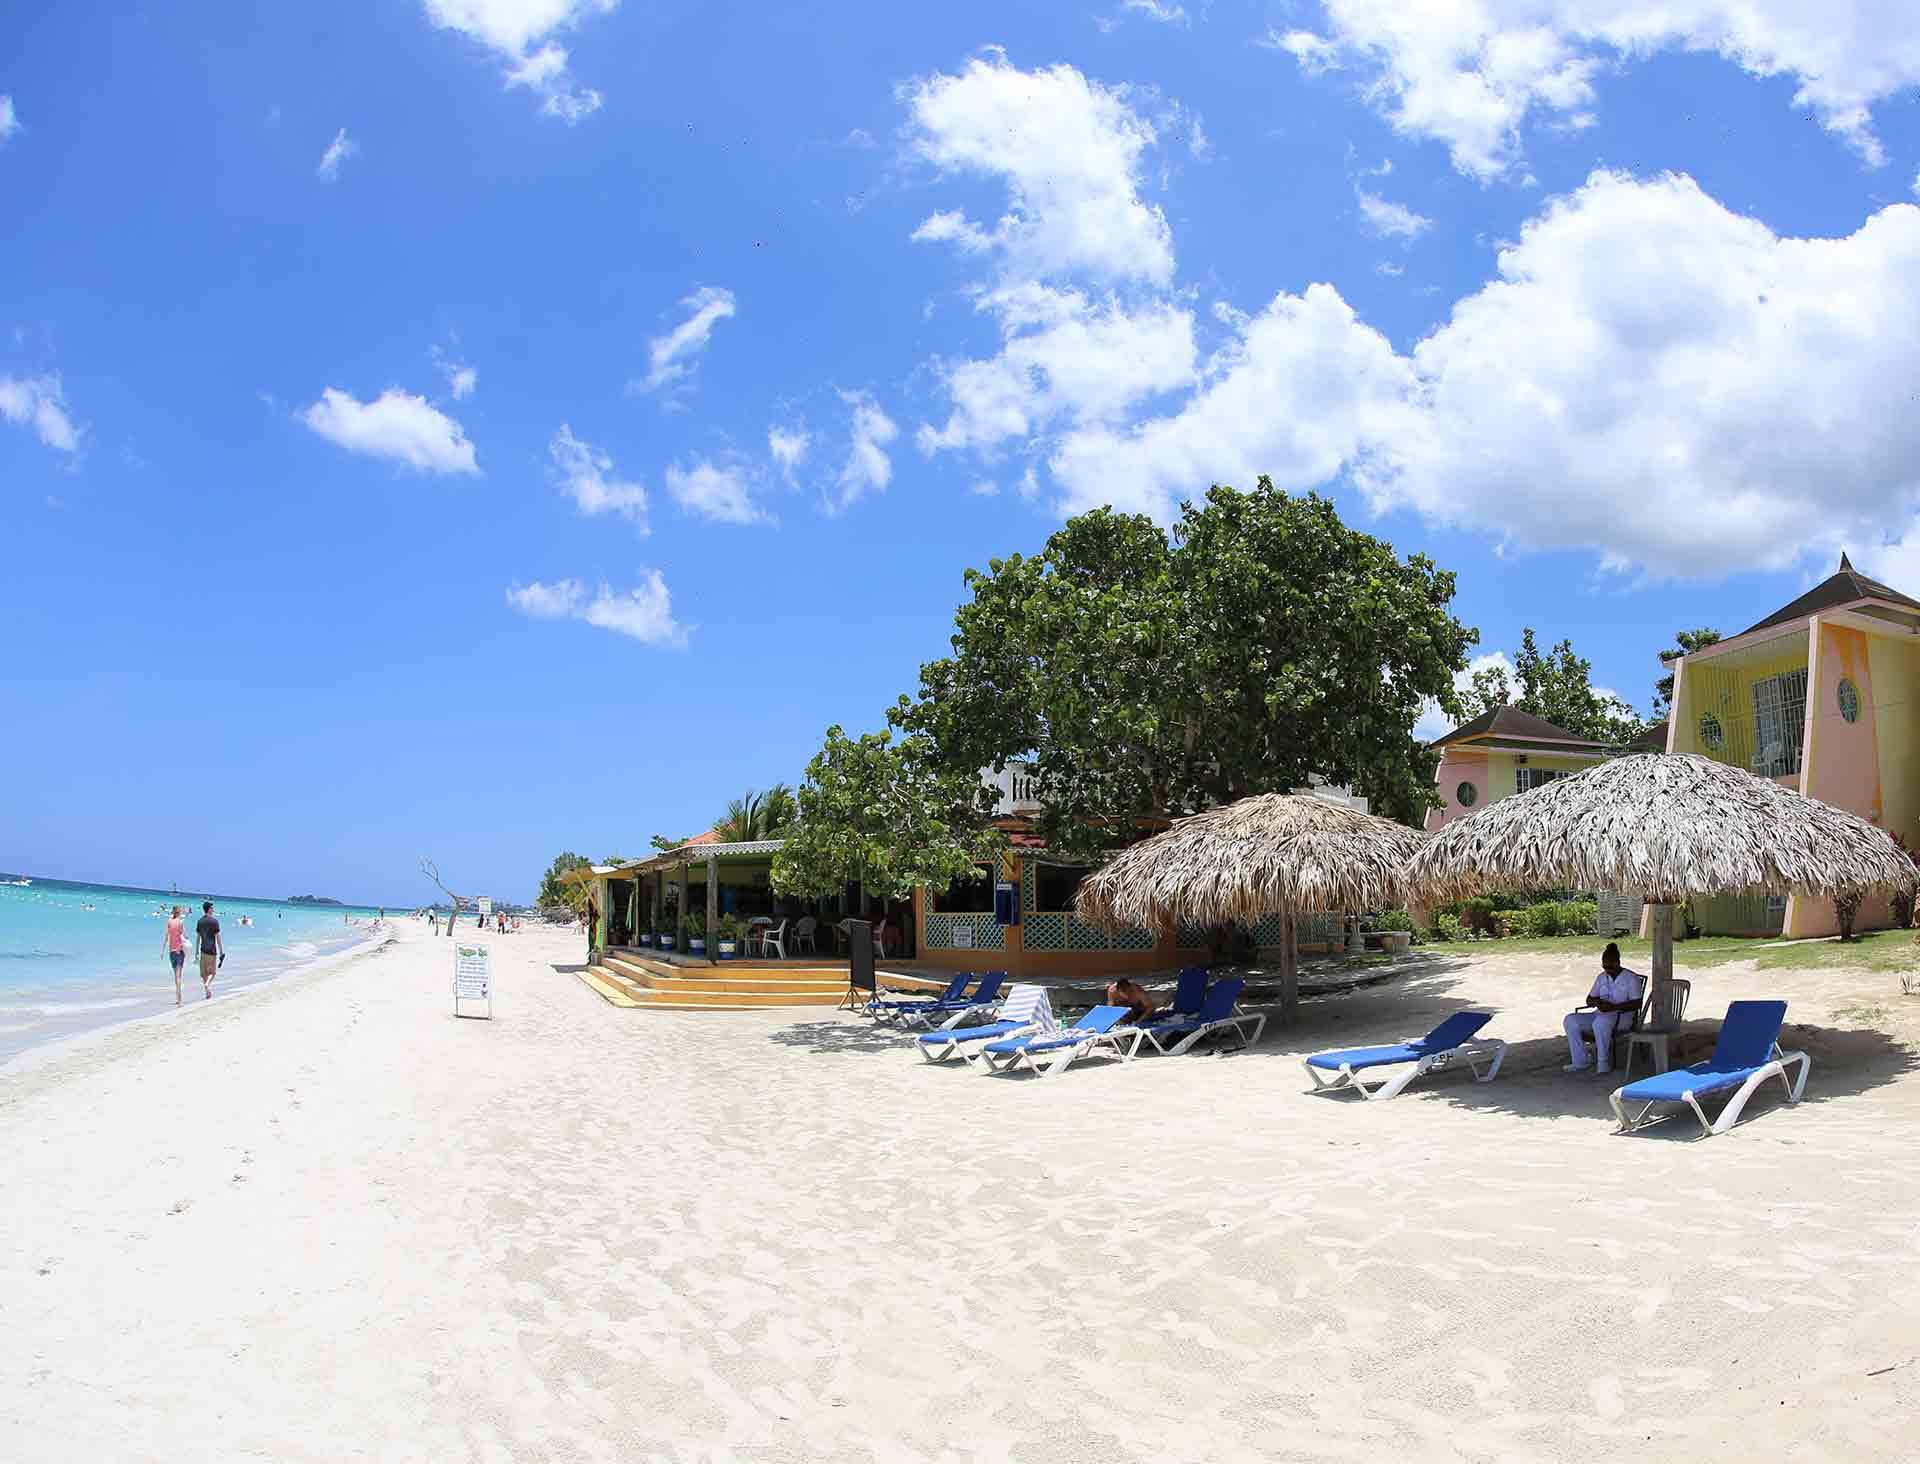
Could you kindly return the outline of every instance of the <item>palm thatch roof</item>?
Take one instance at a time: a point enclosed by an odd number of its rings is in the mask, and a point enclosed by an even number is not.
[[[1690,897],[1745,893],[1828,895],[1841,891],[1876,892],[1914,884],[1914,869],[1886,832],[1860,817],[1734,767],[1696,755],[1626,756],[1500,801],[1437,832],[1414,854],[1410,870],[1413,887],[1423,898],[1452,899],[1503,889],[1565,888],[1638,894],[1652,902],[1675,905]]]
[[[1407,827],[1309,794],[1261,794],[1187,818],[1121,853],[1080,885],[1074,906],[1081,919],[1111,925],[1163,927],[1182,921],[1203,927],[1283,913],[1382,909],[1402,904],[1407,888],[1406,863],[1428,836]]]

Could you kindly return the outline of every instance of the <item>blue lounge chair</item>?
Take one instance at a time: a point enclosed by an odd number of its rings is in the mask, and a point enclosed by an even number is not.
[[[1306,1070],[1317,1090],[1334,1091],[1352,1088],[1370,1100],[1395,1097],[1412,1079],[1464,1060],[1478,1082],[1490,1082],[1499,1072],[1508,1044],[1496,1039],[1475,1040],[1478,1032],[1493,1018],[1490,1013],[1463,1011],[1451,1015],[1424,1036],[1398,1044],[1320,1052],[1305,1059]],[[1392,1066],[1403,1069],[1369,1086],[1360,1074],[1368,1069]],[[1491,1058],[1486,1073],[1480,1072],[1480,1058]]]
[[[1801,1101],[1810,1068],[1810,1059],[1805,1052],[1783,1052],[1778,1042],[1787,1008],[1786,1001],[1737,1001],[1730,1004],[1711,1058],[1689,1067],[1647,1077],[1622,1086],[1610,1096],[1621,1134],[1643,1127],[1651,1110],[1660,1103],[1685,1103],[1700,1122],[1704,1137],[1724,1133],[1737,1122],[1746,1103],[1769,1078],[1780,1078],[1790,1106]],[[1709,1122],[1698,1100],[1701,1096],[1735,1090],[1717,1119]],[[1640,1103],[1640,1110],[1629,1117],[1627,1104]],[[1797,1078],[1789,1079],[1787,1069],[1798,1064]]]
[[[1130,1009],[1113,1004],[1094,1007],[1065,1028],[991,1041],[967,1057],[969,1062],[993,1072],[1013,1071],[1023,1067],[1046,1076],[1063,1070],[1078,1058],[1104,1049],[1129,1062],[1146,1034],[1143,1028],[1120,1025]]]
[[[936,1027],[950,1029],[963,1025],[969,1017],[1000,1005],[1000,989],[1008,974],[1003,971],[991,971],[983,978],[977,991],[970,997],[964,996],[956,1001],[942,1001],[901,1015],[901,1024],[908,1027],[931,1029]]]
[[[967,988],[976,979],[973,972],[956,973],[945,990],[933,997],[893,998],[877,998],[866,1003],[862,1010],[882,1024],[897,1022],[904,1013],[920,1011],[935,1005],[963,1000]]]
[[[1155,1012],[1145,1025],[1158,1025],[1196,1017],[1201,1009],[1208,983],[1208,969],[1201,966],[1189,966],[1179,972],[1173,1005]]]
[[[1172,1021],[1151,1024],[1141,1029],[1159,1052],[1178,1055],[1185,1052],[1207,1036],[1226,1031],[1232,1031],[1243,1047],[1258,1041],[1264,1027],[1265,1015],[1240,1013],[1236,1005],[1245,983],[1241,978],[1227,978],[1216,982],[1208,989],[1198,1011],[1190,1016],[1178,1015]],[[1244,1028],[1253,1026],[1253,1034],[1250,1040]]]
[[[921,1034],[915,1040],[915,1047],[927,1062],[938,1062],[956,1055],[963,1055],[978,1043],[1026,1034],[1031,1031],[1054,1031],[1055,1023],[1045,988],[1028,984],[1015,984],[1000,1007],[1000,1020]]]

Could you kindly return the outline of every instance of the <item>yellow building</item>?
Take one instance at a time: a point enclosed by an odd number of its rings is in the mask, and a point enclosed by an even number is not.
[[[1843,554],[1838,571],[1806,594],[1739,634],[1678,660],[1666,751],[1698,754],[1739,767],[1860,815],[1915,845],[1920,842],[1920,741],[1916,741],[1916,704],[1920,702],[1920,602],[1859,574]],[[1754,898],[1695,902],[1694,920],[1706,932],[1820,936],[1838,929],[1830,900]],[[1891,921],[1885,899],[1875,899],[1859,911],[1859,928],[1873,928]]]

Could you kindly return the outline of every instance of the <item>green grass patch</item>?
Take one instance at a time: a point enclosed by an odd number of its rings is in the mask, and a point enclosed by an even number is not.
[[[1710,968],[1740,961],[1753,961],[1760,970],[1796,971],[1829,968],[1848,968],[1907,973],[1920,972],[1920,946],[1914,945],[1914,931],[1888,930],[1864,934],[1847,943],[1831,938],[1783,944],[1757,938],[1709,937],[1673,943],[1675,971]],[[1597,936],[1544,939],[1509,939],[1426,946],[1428,951],[1483,955],[1516,955],[1567,956],[1590,952],[1597,970],[1599,953],[1607,942]],[[1618,942],[1624,965],[1646,973],[1652,963],[1650,941],[1621,938]]]

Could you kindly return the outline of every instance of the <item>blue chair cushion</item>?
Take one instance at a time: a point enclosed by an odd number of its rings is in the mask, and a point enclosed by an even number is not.
[[[915,1039],[920,1043],[930,1045],[944,1045],[1000,1036],[1031,1024],[1012,1021],[997,1022],[920,1035]]]
[[[1739,1085],[1766,1064],[1728,1068],[1709,1061],[1636,1080],[1621,1089],[1619,1096],[1626,1100],[1645,1102],[1658,1101],[1679,1102],[1689,1090],[1697,1094],[1708,1093]]]
[[[1316,1054],[1306,1059],[1309,1066],[1336,1071],[1343,1066],[1358,1068],[1417,1061],[1426,1054],[1413,1044],[1396,1044]]]

